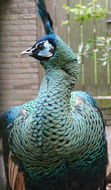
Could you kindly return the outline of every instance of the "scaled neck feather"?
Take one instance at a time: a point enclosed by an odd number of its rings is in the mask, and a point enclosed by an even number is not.
[[[62,81],[67,79],[70,86],[72,86],[72,90],[73,89],[75,84],[78,77],[79,69],[79,64],[78,57],[68,45],[58,36],[56,36],[56,50],[54,55],[47,61],[48,60],[41,61],[41,63],[43,66],[46,72],[47,77],[49,74],[52,75],[52,79],[53,79],[55,70],[56,70],[56,74],[57,76],[57,72],[60,73],[61,82]],[[63,74],[63,78],[61,77]],[[52,74],[49,73],[53,72],[52,73]],[[59,78],[59,74],[58,75]]]

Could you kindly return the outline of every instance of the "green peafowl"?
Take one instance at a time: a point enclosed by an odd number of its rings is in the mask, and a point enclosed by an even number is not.
[[[22,54],[27,54],[40,61],[40,64],[44,67],[45,71],[44,78],[39,90],[38,96],[34,102],[34,104],[29,104],[28,110],[23,106],[21,111],[16,111],[16,116],[12,114],[12,120],[7,120],[3,122],[1,127],[3,136],[3,142],[8,142],[8,153],[4,154],[5,162],[8,166],[6,170],[7,176],[9,183],[9,189],[14,190],[101,190],[105,189],[105,184],[107,161],[107,145],[103,120],[99,111],[92,106],[92,104],[79,102],[81,106],[76,106],[71,95],[78,77],[79,69],[78,57],[72,50],[59,36],[54,33],[53,28],[53,23],[46,7],[44,0],[38,0],[38,11],[43,23],[46,33],[44,37],[39,40],[30,48],[22,52]],[[3,143],[4,148],[6,151],[5,143]],[[20,110],[21,108],[16,108]]]

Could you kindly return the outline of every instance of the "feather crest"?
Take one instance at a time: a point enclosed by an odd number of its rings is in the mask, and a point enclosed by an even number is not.
[[[46,34],[53,34],[54,33],[53,28],[53,22],[48,11],[46,7],[45,2],[44,0],[38,0],[38,4],[37,2],[39,16],[40,16],[44,26]]]

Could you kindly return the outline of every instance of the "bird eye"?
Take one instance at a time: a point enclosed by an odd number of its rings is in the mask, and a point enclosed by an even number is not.
[[[42,43],[37,46],[37,47],[39,50],[43,50],[44,48],[44,44]]]

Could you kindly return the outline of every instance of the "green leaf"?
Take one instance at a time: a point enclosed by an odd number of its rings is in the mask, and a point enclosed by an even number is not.
[[[94,53],[91,53],[87,56],[91,59],[95,58],[94,57]]]
[[[95,53],[99,51],[99,49],[94,49],[93,52]]]
[[[67,20],[63,21],[62,20],[62,25],[67,24],[69,24],[69,21]]]
[[[90,39],[89,38],[87,42],[91,47],[94,43],[94,40],[91,38]]]
[[[78,47],[78,52],[81,53],[82,53],[84,47],[82,42]]]
[[[105,61],[101,64],[104,66],[106,66],[107,62]]]

